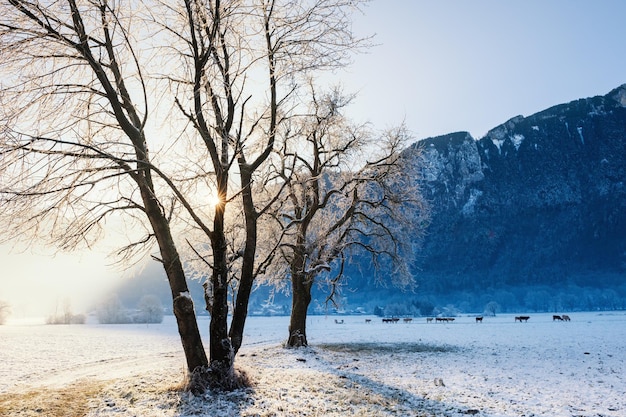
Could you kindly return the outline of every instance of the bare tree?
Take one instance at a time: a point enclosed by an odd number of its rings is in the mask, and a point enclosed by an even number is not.
[[[56,304],[54,313],[46,317],[46,324],[85,324],[86,318],[84,314],[74,314],[72,310],[71,303],[68,297],[62,301],[62,310],[63,311],[59,312],[59,305],[58,300]]]
[[[322,277],[326,277],[330,290],[327,301],[334,301],[345,266],[355,255],[368,256],[375,271],[389,272],[395,284],[408,288],[414,283],[409,266],[413,256],[412,242],[421,234],[428,210],[418,186],[418,176],[415,156],[403,158],[401,152],[409,137],[404,126],[377,135],[364,126],[352,126],[341,113],[350,100],[337,89],[318,98],[312,86],[312,102],[310,112],[290,127],[291,133],[283,145],[278,173],[286,185],[285,196],[278,209],[273,212],[275,222],[280,225],[280,251],[286,275],[290,276],[293,298],[287,346],[302,346],[307,344],[306,319],[313,285]]]
[[[122,218],[145,230],[145,234],[119,250],[122,257],[151,248],[156,240],[160,256],[155,256],[164,266],[170,286],[177,323],[189,371],[207,365],[208,361],[203,348],[183,267],[173,236],[170,222],[173,199],[184,199],[166,173],[158,168],[148,149],[150,138],[149,126],[151,86],[145,74],[150,69],[148,52],[141,49],[141,42],[150,36],[150,26],[137,27],[135,21],[142,4],[120,2],[67,0],[46,4],[28,0],[8,0],[0,3],[0,69],[3,75],[1,93],[2,129],[1,133],[2,213],[9,225],[5,230],[11,236],[27,233],[68,250],[83,245],[89,245],[102,236],[102,223]]]
[[[143,296],[142,296],[138,303],[137,307],[140,313],[134,317],[134,322],[145,323],[162,323],[164,314],[164,309],[160,299],[154,295],[148,294]]]
[[[273,259],[272,254],[259,256],[257,252],[258,220],[278,196],[278,192],[258,198],[256,191],[264,187],[263,167],[275,149],[280,127],[289,120],[302,101],[303,83],[311,72],[346,65],[348,54],[362,42],[353,38],[350,29],[349,13],[359,3],[339,0],[231,2],[187,0],[185,4],[186,32],[180,31],[186,54],[182,55],[183,69],[192,76],[168,77],[176,93],[176,103],[204,145],[211,161],[220,202],[217,207],[212,229],[203,228],[210,242],[210,251],[201,243],[193,250],[212,270],[211,279],[205,283],[207,307],[211,314],[211,331],[210,354],[212,371],[222,374],[220,381],[230,381],[234,358],[242,343],[249,299],[255,278]],[[227,327],[228,289],[236,287],[231,327]],[[242,215],[232,226],[226,207],[232,207],[236,196]],[[228,239],[228,231],[240,224],[243,217],[243,232],[234,239]]]
[[[255,201],[257,172],[275,148],[277,131],[298,105],[301,80],[312,72],[345,65],[349,55],[361,43],[352,36],[349,15],[362,1],[336,0],[267,0],[253,1],[187,0],[177,3],[155,1],[63,0],[46,4],[33,0],[2,0],[0,7],[0,55],[2,126],[0,155],[2,215],[9,221],[8,236],[27,230],[33,238],[45,237],[63,250],[91,245],[103,236],[105,222],[122,226],[127,240],[116,254],[128,262],[149,253],[156,243],[159,252],[152,257],[162,263],[170,284],[173,306],[189,371],[206,370],[207,377],[226,389],[237,385],[233,366],[235,354],[241,345],[247,306],[254,279],[272,258],[256,255],[257,220],[273,200]],[[201,231],[198,240],[189,240],[190,251],[210,272],[205,296],[211,316],[209,362],[201,341],[183,266],[192,260],[181,246],[189,228]],[[237,295],[230,332],[227,327],[229,279],[237,273]],[[228,240],[228,232],[244,232],[244,236]],[[211,193],[216,193],[220,201],[208,207]]]
[[[127,308],[123,304],[121,300],[117,294],[110,294],[105,299],[100,302],[96,311],[98,322],[102,324],[127,324],[132,322],[132,319]]]
[[[494,301],[490,301],[490,302],[486,304],[484,308],[484,312],[486,315],[493,316],[495,317],[497,312],[499,312],[501,309],[500,305],[496,302]]]

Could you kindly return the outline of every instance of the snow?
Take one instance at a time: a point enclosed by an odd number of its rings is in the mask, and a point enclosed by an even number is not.
[[[493,143],[497,148],[499,152],[500,154],[501,152],[501,148],[504,142],[504,139],[498,139],[494,137],[491,138],[491,139]]]
[[[581,142],[584,146],[585,142],[583,135],[583,128],[581,127],[577,127],[577,131],[579,135]]]
[[[78,392],[93,392],[85,402],[85,415],[92,417],[150,416],[177,417],[200,416],[335,416],[350,415],[373,416],[460,416],[474,415],[495,417],[532,416],[594,416],[617,417],[626,415],[626,364],[626,312],[594,313],[570,313],[571,322],[553,322],[551,314],[531,314],[528,323],[515,322],[512,314],[486,318],[477,324],[472,316],[458,316],[454,322],[428,324],[424,318],[414,318],[411,322],[383,323],[380,318],[369,316],[342,316],[343,324],[335,324],[335,316],[311,316],[308,321],[308,337],[311,347],[304,349],[285,349],[280,345],[287,333],[288,317],[251,317],[247,324],[244,345],[236,361],[237,367],[248,375],[252,387],[230,393],[209,393],[199,398],[178,390],[184,374],[184,361],[174,319],[167,316],[163,324],[137,325],[80,325],[70,326],[14,325],[0,326],[0,415],[26,416],[60,398],[78,398]],[[198,320],[204,332],[208,329],[208,318]]]
[[[514,134],[507,137],[514,146],[516,150],[519,150],[520,145],[524,141],[525,137],[521,134]],[[493,143],[498,149],[499,153],[501,153],[501,148],[507,138],[502,137],[498,135],[492,135],[491,139]]]
[[[511,136],[510,135],[510,139],[513,144],[515,147],[516,151],[520,149],[519,148],[521,144],[525,138],[522,134],[515,134]]]

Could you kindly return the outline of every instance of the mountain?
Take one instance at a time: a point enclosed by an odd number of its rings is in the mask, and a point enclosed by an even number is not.
[[[626,305],[626,84],[603,96],[583,99],[552,107],[528,117],[517,116],[490,131],[478,141],[465,131],[422,140],[405,150],[405,155],[421,166],[422,186],[433,212],[415,264],[418,287],[413,291],[405,292],[392,288],[382,288],[374,284],[366,262],[348,267],[340,301],[345,310],[392,315],[413,314],[454,314],[462,312],[482,313],[487,305],[497,305],[498,311],[625,309]],[[153,267],[118,290],[122,302],[131,307],[145,293],[158,294],[167,306],[172,302],[162,269]],[[288,314],[291,298],[262,286],[253,293],[250,310],[252,314]],[[326,313],[326,288],[315,288],[310,312]],[[202,311],[203,302],[200,282],[193,281],[189,284],[198,309]]]
[[[418,148],[422,150],[425,161],[422,171],[424,191],[432,206],[432,219],[417,262],[421,291],[439,293],[543,285],[554,289],[567,286],[616,287],[624,284],[626,276],[626,84],[604,96],[582,99],[553,107],[528,117],[517,116],[489,131],[485,137],[476,140],[465,131],[422,140],[406,151],[410,154]]]

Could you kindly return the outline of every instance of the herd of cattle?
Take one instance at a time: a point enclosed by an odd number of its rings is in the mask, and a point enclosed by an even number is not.
[[[438,323],[445,323],[454,322],[456,318],[450,317],[427,317],[426,320],[427,323],[431,323],[434,321]],[[570,317],[567,315],[553,315],[553,321],[571,321]],[[392,317],[390,318],[382,318],[382,323],[396,323],[400,321],[400,318],[396,317]],[[515,322],[527,322],[530,318],[530,316],[515,316]],[[482,323],[484,317],[478,316],[474,318],[476,323]],[[410,318],[405,318],[402,320],[406,323],[409,323],[414,319]],[[343,320],[339,321],[335,320],[336,323],[341,324],[343,323]],[[369,323],[373,320],[369,319],[366,319],[365,322]]]

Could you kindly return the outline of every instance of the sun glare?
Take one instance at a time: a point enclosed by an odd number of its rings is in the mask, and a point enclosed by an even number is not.
[[[212,206],[210,207],[215,207],[219,205],[222,201],[218,194],[217,193],[213,193],[209,198],[209,204]]]

